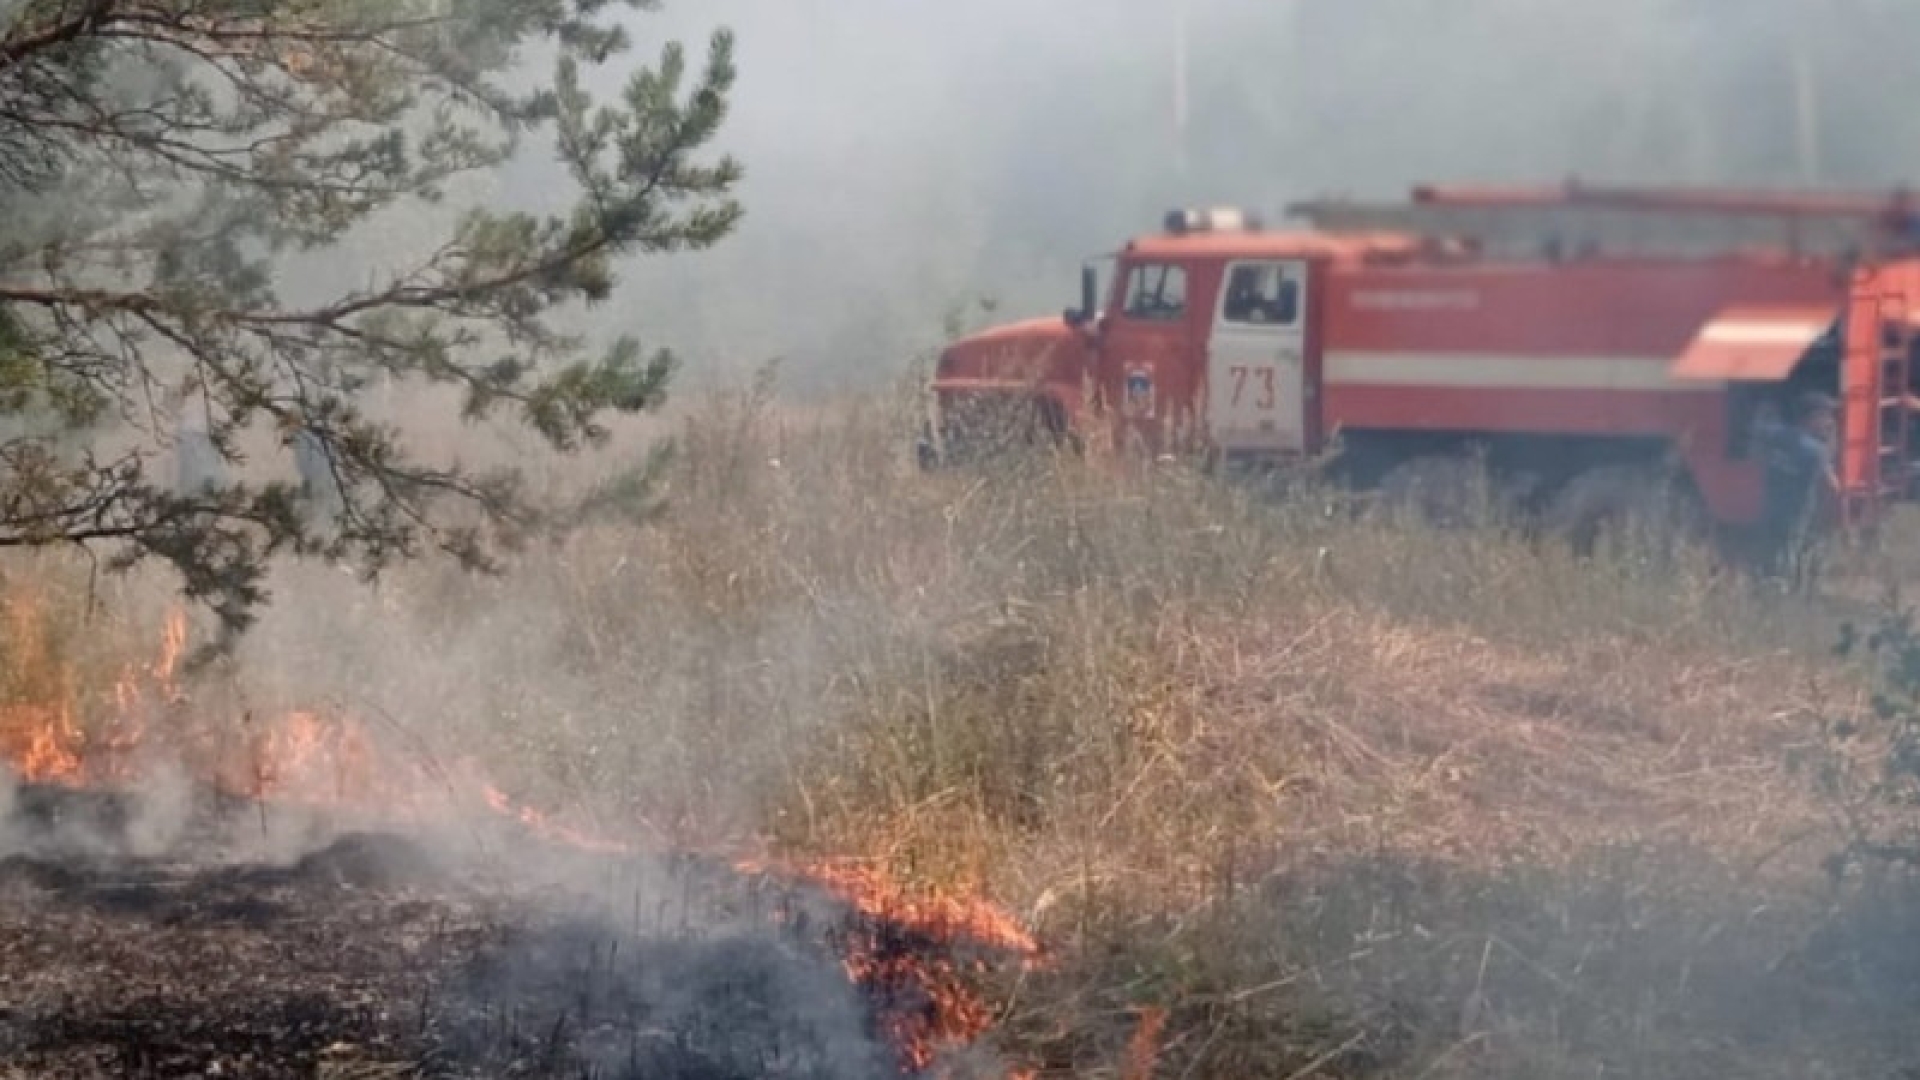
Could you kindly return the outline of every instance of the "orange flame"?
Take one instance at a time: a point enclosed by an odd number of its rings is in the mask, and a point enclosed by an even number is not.
[[[15,598],[7,606],[9,673],[17,682],[13,695],[24,700],[0,706],[0,752],[24,780],[45,784],[78,784],[82,767],[83,740],[75,716],[74,674],[69,666],[58,662],[41,607],[32,596]]]
[[[227,793],[256,799],[277,798],[329,805],[377,803],[390,808],[395,799],[369,735],[354,721],[307,711],[293,711],[258,733],[244,750],[237,775],[230,775],[223,785]]]
[[[108,787],[125,786],[139,778],[150,733],[165,727],[156,744],[218,792],[237,797],[274,798],[342,805],[376,803],[388,809],[414,787],[409,771],[387,768],[364,729],[349,719],[308,711],[291,711],[251,730],[252,739],[236,747],[231,729],[196,721],[188,694],[179,681],[179,668],[190,638],[186,614],[178,609],[166,616],[157,653],[149,661],[124,664],[111,689],[111,708],[87,711],[70,665],[56,660],[39,604],[32,596],[8,597],[8,673],[19,683],[14,696],[31,700],[0,705],[0,762],[29,783]]]
[[[517,821],[536,836],[592,853],[615,855],[634,854],[639,850],[634,846],[600,838],[560,824],[530,807],[518,804],[497,788],[487,784],[482,791],[482,796],[489,807],[497,813]]]
[[[916,948],[898,939],[913,934],[938,943],[1012,953],[1031,965],[1040,957],[1038,942],[1008,913],[980,899],[941,894],[911,892],[875,868],[841,863],[822,863],[797,866],[742,859],[735,868],[748,874],[772,874],[805,880],[829,892],[864,916],[866,924],[848,937],[843,964],[850,979],[884,999],[902,991],[916,991],[932,1003],[932,1009],[908,1009],[887,1017],[888,1036],[902,1051],[905,1065],[918,1072],[932,1067],[942,1050],[971,1044],[995,1025],[995,1015],[968,981],[985,970],[984,960],[967,963],[958,955]]]
[[[4,712],[5,752],[20,777],[33,783],[57,784],[74,781],[81,771],[81,760],[76,751],[80,739],[71,716],[65,709],[25,705],[8,707]]]
[[[1026,957],[1038,956],[1039,945],[1011,914],[978,898],[911,892],[873,867],[843,863],[784,864],[752,859],[739,861],[735,867],[744,873],[796,876],[812,881],[868,916],[906,925],[940,938],[962,938]]]

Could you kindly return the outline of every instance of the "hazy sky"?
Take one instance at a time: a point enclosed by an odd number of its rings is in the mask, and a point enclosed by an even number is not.
[[[687,352],[694,370],[729,374],[783,356],[793,385],[864,383],[899,372],[913,351],[937,342],[942,312],[974,296],[993,295],[1020,312],[1055,311],[1073,299],[1077,262],[1155,224],[1170,206],[1239,204],[1274,211],[1293,199],[1341,190],[1389,195],[1421,181],[1555,181],[1575,172],[1592,179],[1790,184],[1803,178],[1887,186],[1920,171],[1920,124],[1892,106],[1920,89],[1901,41],[1920,40],[1920,5],[1882,0],[1187,0],[1184,37],[1179,0],[976,0],[667,0],[662,11],[632,17],[640,58],[671,37],[697,48],[717,25],[737,31],[741,77],[724,142],[748,167],[746,225],[716,253],[631,267],[619,303],[592,316],[601,328],[631,330]],[[553,166],[535,155],[502,181],[515,196],[553,187]],[[1176,125],[1184,39],[1186,127]],[[627,72],[617,64],[594,84],[611,92]]]

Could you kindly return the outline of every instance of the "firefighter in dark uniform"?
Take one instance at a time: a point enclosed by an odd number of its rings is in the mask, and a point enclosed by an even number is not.
[[[1810,572],[1820,513],[1839,490],[1835,461],[1837,409],[1832,397],[1812,392],[1794,401],[1791,422],[1771,428],[1764,441],[1765,500],[1762,524],[1762,570],[1767,576],[1784,580],[1797,588],[1805,583]]]

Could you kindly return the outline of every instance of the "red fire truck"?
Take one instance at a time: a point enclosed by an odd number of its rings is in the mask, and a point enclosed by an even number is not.
[[[923,459],[931,465],[981,448],[1009,415],[1076,443],[1098,434],[1124,449],[1231,463],[1329,461],[1349,482],[1393,492],[1482,469],[1516,499],[1567,524],[1591,523],[1656,489],[1666,474],[1721,526],[1749,526],[1761,512],[1763,477],[1752,437],[1757,419],[1811,390],[1840,401],[1842,506],[1849,521],[1866,522],[1909,488],[1912,329],[1920,314],[1920,203],[1895,195],[1597,189],[1572,185],[1518,190],[1417,189],[1407,202],[1314,201],[1288,208],[1306,227],[1274,231],[1241,211],[1180,211],[1115,254],[1105,307],[1098,302],[1098,267],[1085,269],[1080,306],[1062,316],[995,328],[952,344],[939,358]]]

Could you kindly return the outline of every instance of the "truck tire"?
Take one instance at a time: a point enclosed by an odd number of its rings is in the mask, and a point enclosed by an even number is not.
[[[1440,454],[1412,458],[1390,469],[1382,478],[1377,489],[1377,503],[1390,514],[1411,516],[1415,520],[1442,527],[1459,527],[1506,519],[1514,508],[1513,502],[1496,484],[1482,461],[1460,454]]]
[[[1042,445],[1070,456],[1080,456],[1084,451],[1084,444],[1079,434],[1073,430],[1065,409],[1056,399],[1044,397],[1036,400],[1036,432]]]
[[[933,429],[929,424],[923,430],[920,436],[916,439],[914,449],[917,467],[923,472],[935,472],[944,464]]]
[[[1648,464],[1616,464],[1596,467],[1576,475],[1553,497],[1542,523],[1548,533],[1569,543],[1580,557],[1592,556],[1605,538],[1649,545],[1669,556],[1675,545],[1705,536],[1705,517],[1696,497],[1670,471]]]

